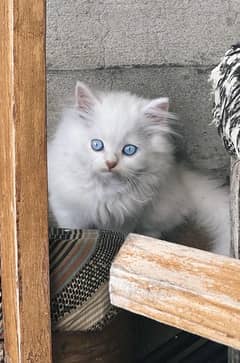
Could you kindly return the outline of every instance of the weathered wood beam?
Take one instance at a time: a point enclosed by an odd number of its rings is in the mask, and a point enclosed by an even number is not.
[[[113,263],[110,273],[110,295],[112,304],[122,308],[158,321],[239,349],[240,343],[240,261],[200,250],[138,235],[132,234],[127,239]]]
[[[232,158],[231,163],[231,191],[230,195],[231,213],[231,235],[232,237],[231,242],[232,256],[238,259],[239,259],[239,249],[240,245],[239,241],[240,235],[240,217],[239,213],[240,193],[240,160],[237,160]]]
[[[230,182],[231,188],[230,198],[231,224],[231,250],[233,258],[239,259],[239,249],[240,227],[240,222],[239,207],[240,200],[239,196],[240,190],[240,160],[233,158],[231,160],[231,184]],[[228,363],[240,363],[240,351],[235,349],[229,348],[228,353]]]
[[[0,92],[0,197],[1,204],[0,211],[0,230],[4,331],[6,362],[23,363],[30,362],[47,363],[51,362],[51,331],[50,326],[48,236],[47,201],[46,144],[45,111],[45,0],[0,0],[0,77],[1,81]]]

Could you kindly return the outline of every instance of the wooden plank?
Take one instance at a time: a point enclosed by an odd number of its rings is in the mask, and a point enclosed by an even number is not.
[[[239,207],[240,199],[239,201],[240,183],[240,161],[235,159],[236,158],[231,158],[231,181],[230,185],[231,185],[230,201],[231,209],[230,207],[231,215],[231,248],[232,256],[239,260],[239,243],[240,233],[239,226],[240,220],[239,211]],[[228,354],[228,363],[240,363],[240,351],[229,347]]]
[[[238,259],[239,259],[239,249],[240,227],[239,222],[240,224],[239,209],[239,204],[240,182],[240,160],[232,159],[231,164],[231,196],[230,200],[231,208],[231,234],[232,238],[231,242],[232,256]]]
[[[47,198],[46,147],[45,110],[45,0],[0,0],[0,57],[1,61],[0,74],[1,83],[0,92],[0,168],[1,172],[0,185],[0,229],[4,330],[6,358],[6,362],[23,363],[30,362],[47,363],[51,362],[51,342],[48,265]]]
[[[110,273],[110,295],[112,304],[133,312],[161,322],[236,348],[240,349],[240,291],[239,287],[240,275],[240,261],[200,250],[138,235],[132,234],[127,239],[113,263]]]

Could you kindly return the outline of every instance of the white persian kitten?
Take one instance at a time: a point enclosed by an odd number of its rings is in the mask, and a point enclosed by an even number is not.
[[[221,187],[220,183],[190,169],[183,164],[175,161],[173,145],[169,136],[172,132],[169,120],[171,116],[168,112],[168,98],[158,98],[150,101],[125,92],[93,93],[85,84],[78,82],[75,91],[75,106],[65,110],[55,135],[48,148],[49,196],[50,206],[59,226],[66,228],[98,228],[111,229],[126,232],[134,232],[157,237],[179,225],[191,217],[199,225],[203,226],[209,232],[213,242],[210,250],[220,254],[228,254],[230,242],[229,199],[227,191]]]

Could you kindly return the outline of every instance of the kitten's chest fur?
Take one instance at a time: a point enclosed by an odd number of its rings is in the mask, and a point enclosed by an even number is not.
[[[136,190],[130,190],[126,187],[120,187],[119,190],[110,187],[112,185],[99,186],[91,189],[91,192],[82,194],[81,203],[83,209],[88,210],[87,215],[92,217],[92,225],[96,228],[104,228],[118,230],[125,232],[144,232],[155,236],[158,235],[160,230],[167,230],[172,224],[176,224],[182,219],[182,215],[188,213],[188,209],[187,204],[179,200],[184,198],[184,192],[180,193],[175,189],[177,188],[170,183],[152,190],[152,194],[149,190],[146,196],[142,195]],[[181,210],[178,210],[178,205],[181,205]]]
[[[88,209],[88,216],[91,215],[93,227],[100,228],[105,228],[123,231],[124,232],[130,232],[134,231],[139,219],[142,215],[146,204],[139,200],[135,199],[136,195],[132,192],[130,195],[128,188],[120,187],[120,191],[108,185],[101,186],[90,190],[92,192],[82,194],[81,203],[83,209]]]

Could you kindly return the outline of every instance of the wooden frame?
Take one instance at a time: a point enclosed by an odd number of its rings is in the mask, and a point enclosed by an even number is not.
[[[23,363],[28,362],[51,363],[51,332],[50,323],[48,238],[47,197],[46,149],[45,106],[46,102],[45,79],[45,0],[0,0],[0,55],[1,63],[0,72],[1,76],[0,99],[0,168],[1,172],[0,185],[1,214],[0,225],[2,281],[3,301],[5,357],[6,362]]]
[[[0,0],[0,57],[1,61],[0,114],[0,168],[1,172],[0,185],[0,228],[4,327],[6,362],[22,363],[29,362],[48,363],[52,362],[49,292],[47,214],[46,132],[45,123],[45,0]],[[111,269],[110,290],[111,299],[113,304],[134,312],[203,336],[230,346],[240,349],[240,294],[239,290],[240,276],[240,261],[173,244],[136,235],[130,235],[116,259]],[[237,173],[233,185],[235,211],[233,229],[235,244],[235,254],[238,258],[239,222],[239,169],[234,169]]]
[[[231,173],[230,194],[231,216],[231,253],[234,258],[239,259],[239,249],[240,227],[240,216],[239,211],[240,201],[239,197],[240,185],[240,161],[233,158],[231,160]],[[240,351],[233,349],[229,348],[228,353],[228,363],[240,363]]]
[[[240,288],[240,261],[200,250],[138,235],[131,234],[128,238],[121,249],[111,268],[110,287],[110,293],[111,301],[114,305],[158,321],[210,339],[235,348],[240,349]]]

